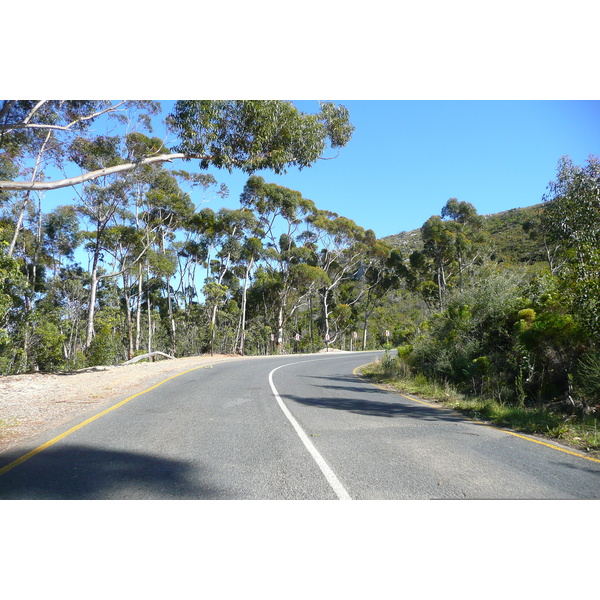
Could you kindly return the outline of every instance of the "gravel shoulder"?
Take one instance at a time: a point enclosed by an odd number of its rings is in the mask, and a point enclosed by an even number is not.
[[[200,356],[116,366],[97,366],[73,372],[41,373],[32,373],[0,377],[0,454],[20,445],[29,438],[59,426],[95,409],[99,410],[119,400],[146,389],[173,375],[213,362],[233,357],[228,355]]]

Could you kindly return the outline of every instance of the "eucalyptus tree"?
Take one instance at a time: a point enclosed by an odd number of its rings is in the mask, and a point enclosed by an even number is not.
[[[241,258],[244,239],[247,233],[255,226],[256,220],[252,212],[246,208],[235,210],[223,208],[216,213],[209,209],[204,209],[194,220],[202,230],[204,237],[204,246],[206,250],[206,266],[207,270],[204,289],[204,296],[208,293],[211,298],[209,316],[210,346],[212,355],[214,350],[216,327],[219,310],[230,297],[232,282],[236,281],[236,265]]]
[[[361,275],[358,284],[362,292],[361,301],[358,306],[362,309],[362,349],[367,350],[367,335],[370,318],[376,308],[390,292],[399,288],[408,271],[404,263],[404,259],[400,250],[391,248],[384,243],[374,240],[365,254],[364,261],[360,266]]]
[[[106,228],[103,237],[103,255],[112,257],[112,265],[109,273],[102,274],[104,278],[111,277],[115,278],[120,275],[122,279],[122,302],[125,312],[128,345],[127,352],[129,359],[133,358],[135,349],[134,336],[134,325],[132,313],[132,291],[135,285],[134,278],[135,268],[147,251],[144,238],[143,232],[136,228],[128,213],[122,213],[123,219]],[[105,257],[104,263],[108,262]]]
[[[455,257],[454,248],[456,241],[456,233],[439,215],[432,215],[424,224],[422,228],[422,234],[424,245],[423,254],[432,261],[434,273],[433,280],[437,287],[439,307],[443,307],[445,294]]]
[[[289,319],[311,293],[324,274],[321,268],[309,265],[315,249],[306,241],[305,230],[308,218],[316,213],[316,206],[311,200],[303,198],[300,192],[272,183],[266,183],[262,177],[253,175],[248,179],[240,198],[242,207],[252,209],[258,218],[258,224],[264,249],[261,258],[261,265],[266,275],[270,279],[276,308],[277,352],[283,352],[284,336],[284,327]]]
[[[89,348],[94,336],[94,316],[96,308],[96,299],[98,283],[102,277],[99,270],[103,249],[103,236],[105,231],[114,220],[115,214],[126,209],[128,199],[127,182],[122,178],[107,176],[100,181],[101,185],[94,183],[84,186],[83,192],[79,197],[80,203],[76,210],[91,224],[91,229],[83,235],[89,240],[85,247],[90,255],[90,290],[89,294],[85,349]],[[82,138],[77,138],[71,146],[71,158],[84,169],[104,167],[108,168],[123,161],[120,155],[120,140],[118,136],[111,137],[100,137],[90,142]]]
[[[64,265],[64,259],[73,260],[75,251],[81,243],[80,227],[78,216],[73,206],[59,206],[49,212],[43,215],[42,219],[44,244],[48,253],[52,259],[52,268],[54,277],[56,277],[59,271]]]
[[[328,276],[317,289],[321,302],[324,327],[323,332],[327,347],[336,340],[339,331],[335,332],[332,340],[330,332],[330,314],[335,305],[335,292],[343,282],[353,279],[358,279],[360,268],[365,259],[369,243],[375,242],[375,235],[371,230],[367,232],[353,221],[330,211],[318,210],[308,218],[311,229],[316,235],[312,242],[318,249],[313,253],[315,265]],[[337,311],[340,315],[345,314],[340,307]],[[357,302],[358,297],[349,302]]]
[[[248,286],[250,281],[250,277],[255,264],[262,254],[264,250],[261,240],[255,236],[245,238],[243,245],[239,261],[241,269],[243,269],[243,283],[241,303],[240,319],[236,335],[236,339],[233,352],[239,351],[240,355],[245,355],[246,323],[247,308]]]
[[[203,215],[199,207],[217,198],[224,199],[228,197],[229,191],[226,184],[218,182],[212,174],[204,173],[192,173],[182,170],[175,170],[170,172],[177,177],[179,183],[190,188],[193,195],[195,208],[193,213],[183,223],[180,231],[182,239],[174,244],[177,251],[177,257],[180,273],[178,291],[185,304],[185,314],[189,315],[191,306],[194,299],[199,300],[201,286],[198,281],[197,272],[198,267],[204,265],[207,270],[206,277],[210,276],[209,243],[204,233],[207,220],[212,222],[215,212],[208,208],[209,213]],[[197,191],[202,195],[199,201],[194,198]]]
[[[407,277],[413,289],[420,292],[426,303],[432,303],[435,296],[438,309],[444,307],[447,291],[458,274],[458,286],[461,291],[464,285],[464,275],[468,260],[475,261],[484,238],[481,233],[482,221],[472,204],[465,202],[460,202],[455,198],[450,198],[442,209],[441,215],[432,215],[423,225],[421,230],[423,249],[412,253],[410,257],[410,270]]]
[[[226,294],[230,292],[231,285],[225,286],[225,277],[230,281],[237,281],[236,276],[237,266],[246,261],[246,267],[244,289],[243,295],[245,300],[248,279],[258,250],[258,245],[254,242],[246,243],[247,239],[258,232],[257,226],[259,221],[249,208],[245,207],[237,210],[221,209],[217,215],[215,234],[220,248],[211,264],[211,281],[215,282],[220,286],[224,286]],[[216,324],[219,305],[215,303],[212,308],[210,325],[211,337],[211,352],[213,351],[216,331]],[[240,327],[238,323],[238,335],[238,336]],[[238,345],[234,340],[234,346]],[[239,319],[243,319],[242,314]]]
[[[482,219],[478,214],[474,206],[470,203],[462,201],[460,202],[455,198],[450,198],[442,209],[441,214],[442,218],[447,218],[451,219],[451,225],[454,235],[453,241],[454,247],[454,254],[456,259],[459,277],[459,288],[462,293],[464,285],[464,280],[463,276],[465,268],[465,261],[472,258],[477,255],[477,245],[483,241],[483,236],[481,235],[482,223]]]
[[[158,243],[158,252],[162,255],[161,268],[155,273],[165,277],[165,287],[167,295],[167,305],[171,343],[171,352],[175,353],[176,341],[176,325],[174,317],[173,298],[171,280],[176,271],[177,265],[177,254],[171,243],[175,240],[175,233],[183,228],[195,210],[195,206],[192,201],[190,195],[181,189],[177,180],[172,174],[163,169],[158,169],[145,195],[145,209],[142,218],[148,229],[154,231],[155,239]]]
[[[47,180],[47,169],[52,166],[60,170],[65,169],[69,163],[75,162],[79,167],[83,166],[71,157],[69,149],[75,136],[91,143],[98,136],[92,127],[101,117],[126,119],[125,114],[140,110],[146,111],[141,117],[147,125],[150,116],[158,113],[158,104],[153,102],[135,101],[122,101],[118,102],[86,100],[82,101],[48,100],[31,101],[25,100],[4,100],[0,109],[0,148],[4,163],[13,166],[12,179],[0,181],[0,190],[9,190],[23,192],[13,237],[8,250],[9,256],[13,251],[32,193],[63,186]],[[84,169],[96,171],[96,178],[108,175],[100,168],[90,163]],[[14,181],[13,177],[18,177],[25,181]],[[107,167],[114,168],[116,164]]]
[[[280,174],[290,167],[305,168],[321,158],[328,148],[335,149],[345,146],[351,138],[354,128],[350,123],[347,108],[328,102],[321,102],[317,114],[302,113],[288,101],[228,101],[178,100],[167,119],[170,129],[177,139],[172,151],[151,153],[107,167],[87,169],[80,175],[58,180],[0,181],[0,191],[50,190],[77,185],[99,178],[126,172],[148,165],[169,162],[178,159],[197,161],[198,168],[205,170],[212,166],[229,170],[238,169],[250,174],[260,169],[268,169]],[[10,143],[12,159],[18,160],[25,155],[29,137],[46,133],[65,134],[89,124],[103,114],[139,107],[157,110],[156,103],[122,101],[114,104],[105,102],[71,103],[81,115],[67,123],[68,118],[58,124],[39,118],[47,112],[53,113],[54,105],[49,101],[9,101],[3,102],[0,112],[0,144]],[[71,105],[62,101],[70,109]]]
[[[600,333],[600,158],[591,156],[584,166],[575,165],[569,157],[564,157],[559,161],[556,179],[549,184],[548,191],[544,196],[545,206],[543,216],[543,228],[550,241],[558,246],[564,264],[558,275],[567,294],[571,296],[576,306],[576,312],[594,336]]]

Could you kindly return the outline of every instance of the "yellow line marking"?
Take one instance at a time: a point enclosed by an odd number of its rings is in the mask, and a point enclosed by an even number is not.
[[[464,415],[460,415],[464,418],[474,423],[482,425],[504,432],[513,436],[527,441],[545,446],[555,450],[594,462],[600,463],[600,460],[584,455],[580,453],[568,450],[555,445],[518,434],[497,426],[472,419]],[[380,389],[419,403],[442,410],[452,410],[452,409],[413,398],[374,383],[369,380],[359,376],[356,371],[372,363],[368,363],[357,367],[353,370],[353,374],[358,378]]]
[[[169,377],[154,385],[125,399],[88,419],[57,436],[0,469],[0,476],[6,473],[46,449],[52,446],[69,435],[75,432],[103,416],[121,407],[135,398],[153,390],[173,379],[193,371],[222,362],[226,362],[233,359],[225,359],[220,361],[214,361],[211,363],[206,363]]]
[[[572,451],[566,449],[538,440],[531,438],[509,431],[503,428],[502,431],[519,438],[538,444],[546,446],[550,448],[588,460],[593,462],[600,463],[600,460]],[[492,427],[492,425],[484,424]]]

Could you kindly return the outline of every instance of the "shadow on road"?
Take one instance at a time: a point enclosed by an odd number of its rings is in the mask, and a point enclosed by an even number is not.
[[[282,393],[281,397],[309,406],[346,411],[363,415],[392,418],[396,417],[415,418],[428,420],[462,422],[467,420],[459,414],[447,409],[428,406],[411,402],[407,398],[404,402],[395,394],[386,392],[368,384],[357,383],[357,379],[352,376],[324,377],[311,376],[301,376],[307,379],[318,379],[324,381],[310,386],[315,390],[315,395],[310,397]],[[333,385],[326,382],[339,381],[341,385]],[[326,390],[333,392],[330,396],[326,396]],[[380,397],[377,399],[373,398],[374,394]]]
[[[147,454],[103,450],[81,446],[71,446],[60,448],[48,448],[0,477],[0,499],[24,500],[29,499],[81,500],[86,499],[217,499],[223,496],[219,490],[204,483],[201,473],[186,462],[162,458]],[[2,455],[3,465],[16,460],[20,456]]]

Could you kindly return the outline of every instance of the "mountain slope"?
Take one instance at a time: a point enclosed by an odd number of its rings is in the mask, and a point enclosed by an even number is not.
[[[493,258],[501,262],[534,264],[546,261],[546,255],[543,243],[538,235],[540,219],[544,204],[537,204],[532,206],[521,208],[517,208],[489,215],[482,215],[483,221],[483,229],[493,249]],[[385,237],[383,241],[396,248],[400,249],[406,258],[414,251],[422,248],[421,228]]]

